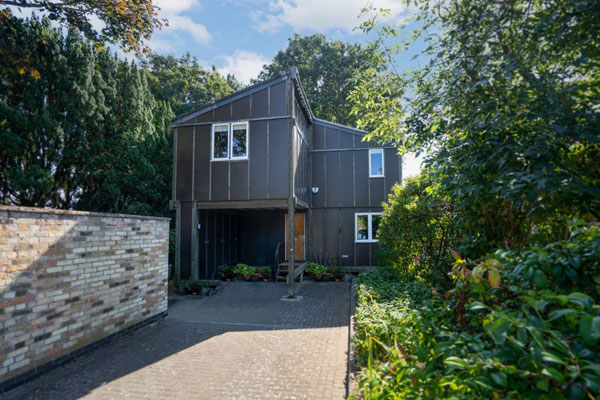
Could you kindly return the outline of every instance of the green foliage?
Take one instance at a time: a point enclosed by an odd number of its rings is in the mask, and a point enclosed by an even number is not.
[[[356,116],[350,114],[350,105],[346,100],[347,96],[354,87],[353,76],[357,71],[361,72],[373,67],[372,56],[368,49],[359,44],[346,43],[341,41],[327,40],[324,35],[316,34],[309,36],[302,36],[296,33],[293,38],[288,39],[288,45],[286,49],[277,53],[274,58],[272,63],[264,66],[258,80],[262,80],[279,75],[293,67],[297,67],[311,107],[317,117],[346,125],[355,126]]]
[[[323,265],[316,263],[309,263],[306,268],[305,271],[310,274],[317,275],[321,275],[326,274],[327,270]]]
[[[415,9],[414,18],[407,24],[381,26],[377,15],[363,24],[363,29],[377,38],[370,44],[388,68],[378,72],[369,71],[357,75],[358,85],[350,95],[359,126],[374,128],[369,138],[379,141],[402,144],[404,150],[430,152],[425,162],[437,175],[442,190],[462,213],[464,238],[468,238],[469,256],[479,256],[496,247],[525,248],[534,234],[548,233],[534,239],[544,241],[553,240],[566,230],[563,221],[569,218],[597,219],[600,214],[600,93],[600,35],[594,35],[600,15],[600,3],[592,0],[565,2],[556,0],[499,2],[478,0],[461,0],[438,6],[427,0],[411,2]],[[422,69],[398,74],[395,61],[414,41],[420,41]],[[406,88],[406,96],[402,98],[392,96],[398,86]],[[406,29],[411,30],[406,41],[399,39]],[[382,101],[389,95],[396,103]]]
[[[255,268],[251,266],[242,263],[235,265],[234,272],[236,274],[238,274],[244,277],[252,275],[256,272]]]
[[[94,42],[100,48],[106,42],[119,45],[126,51],[134,51],[137,55],[149,50],[144,41],[149,40],[155,29],[159,29],[169,22],[158,18],[159,7],[152,0],[122,1],[80,0],[71,1],[19,0],[2,0],[2,5],[46,12],[50,20],[57,21],[66,28],[77,30],[84,34],[86,38]],[[95,16],[106,25],[100,30],[96,29],[91,22]],[[8,49],[0,47],[3,51]]]
[[[519,252],[499,250],[488,260],[472,265],[457,255],[452,275],[456,281],[455,288],[444,297],[421,283],[395,279],[391,270],[380,270],[368,277],[359,277],[356,344],[361,367],[360,394],[366,398],[539,398],[574,399],[593,398],[600,390],[600,370],[597,357],[600,351],[600,226],[580,224],[573,227],[569,240]]]
[[[219,278],[223,280],[228,279],[233,279],[235,275],[235,267],[233,266],[221,265],[218,272]]]
[[[272,267],[268,266],[265,266],[261,267],[256,267],[256,272],[258,272],[263,278],[264,279],[271,279],[272,275]]]
[[[402,186],[396,183],[384,206],[383,218],[378,232],[379,246],[377,257],[381,265],[391,266],[402,276],[423,279],[436,286],[446,287],[451,283],[449,276],[451,260],[449,249],[455,246],[458,241],[456,227],[457,214],[451,202],[437,193],[437,188],[430,174],[424,171],[421,175],[406,180]]]

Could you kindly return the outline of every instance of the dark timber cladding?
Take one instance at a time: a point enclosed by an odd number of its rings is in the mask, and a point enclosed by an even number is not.
[[[218,266],[242,262],[251,265],[270,265],[276,268],[275,251],[279,243],[286,241],[285,222],[289,215],[304,213],[305,229],[295,231],[292,223],[287,237],[298,231],[307,235],[299,243],[305,243],[305,251],[296,251],[310,261],[326,262],[331,257],[346,266],[367,266],[375,264],[376,242],[356,242],[355,215],[362,212],[382,212],[381,204],[402,176],[401,160],[394,148],[382,148],[384,167],[384,177],[369,177],[369,143],[362,141],[365,132],[315,118],[310,109],[296,70],[292,69],[287,73],[247,88],[208,105],[177,117],[173,122],[174,142],[173,204],[177,211],[177,260],[181,278],[208,279],[217,277]],[[232,157],[234,127],[238,127],[237,136],[247,122],[246,155]],[[227,148],[227,152],[217,152],[218,161],[213,155],[213,124],[220,124],[219,149]],[[222,132],[228,136],[223,140]],[[283,245],[281,251],[287,254]]]

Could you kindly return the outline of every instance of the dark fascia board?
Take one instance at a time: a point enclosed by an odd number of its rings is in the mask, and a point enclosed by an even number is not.
[[[331,126],[351,132],[348,132],[359,136],[363,136],[369,132],[362,130],[344,125],[337,123],[316,118],[314,118],[314,124],[317,125],[327,126]]]
[[[316,119],[312,111],[302,84],[299,75],[298,69],[295,66],[290,69],[290,75],[294,83],[299,95],[301,102],[300,101],[301,108],[305,115],[309,123],[312,123]]]
[[[224,105],[228,104],[237,100],[262,90],[266,88],[277,84],[290,78],[291,74],[291,70],[283,74],[243,89],[230,95],[226,96],[211,104],[199,107],[175,117],[172,123],[172,127],[175,127],[181,124],[181,123]]]

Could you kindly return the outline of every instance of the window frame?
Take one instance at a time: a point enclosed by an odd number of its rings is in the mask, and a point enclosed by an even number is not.
[[[216,123],[212,124],[211,131],[211,144],[210,148],[211,154],[210,161],[240,161],[249,160],[250,137],[249,132],[249,121],[233,121],[235,122],[220,123]],[[246,156],[233,156],[233,125],[244,125],[246,132]],[[227,126],[227,157],[214,158],[214,151],[215,127]]]
[[[249,160],[249,121],[238,121],[230,123],[230,134],[229,147],[230,145],[229,154],[229,158],[232,160]],[[233,130],[234,132],[233,125],[244,125],[246,133],[246,154],[243,156],[235,156],[234,158],[233,151]]]
[[[369,178],[384,178],[385,176],[385,158],[384,149],[380,148],[375,148],[377,149],[369,149],[369,157],[368,161],[369,165]],[[381,154],[382,166],[382,171],[381,175],[374,175],[372,172],[372,165],[371,158],[372,154],[377,154],[375,153],[379,153]]]
[[[212,124],[211,133],[211,161],[226,161],[230,159],[230,152],[231,142],[230,138],[231,134],[230,123],[219,123],[217,124]],[[227,126],[227,157],[220,157],[216,158],[214,152],[215,127]]]
[[[380,239],[373,239],[372,220],[372,215],[378,215],[382,217],[383,212],[355,212],[355,232],[354,239],[355,243],[377,243]],[[368,216],[367,223],[367,239],[358,239],[358,216]]]

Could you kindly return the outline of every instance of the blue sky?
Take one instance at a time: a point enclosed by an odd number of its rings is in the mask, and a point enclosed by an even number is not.
[[[225,0],[218,1],[197,0],[158,0],[157,4],[161,9],[161,15],[170,21],[170,26],[154,34],[149,46],[159,53],[180,55],[188,51],[207,65],[214,65],[223,72],[235,74],[240,81],[248,83],[251,78],[255,78],[263,65],[271,60],[277,51],[286,47],[287,41],[295,32],[305,35],[321,33],[330,38],[353,42],[366,40],[363,33],[353,29],[358,26],[360,10],[366,5],[366,0]],[[375,0],[373,5],[393,10],[390,19],[398,20],[408,15],[408,11],[401,0]]]

